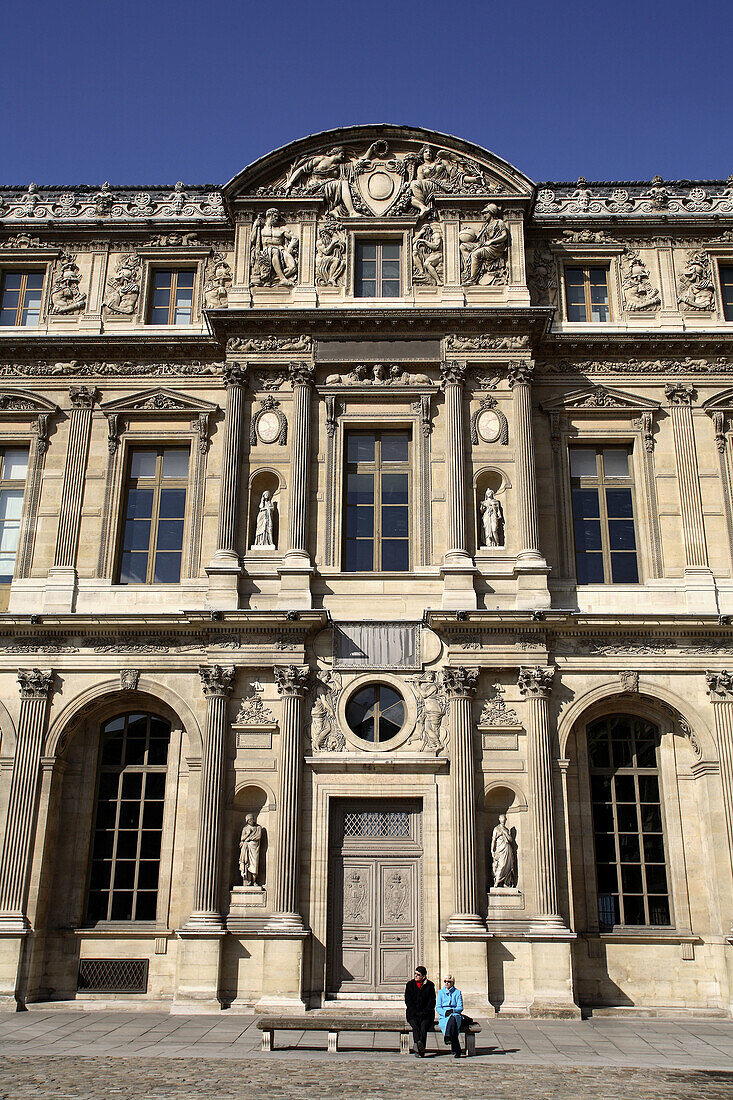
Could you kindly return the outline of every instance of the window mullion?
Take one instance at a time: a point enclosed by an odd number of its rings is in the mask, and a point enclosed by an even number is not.
[[[606,483],[602,452],[598,452],[597,456],[599,510],[604,572],[604,583],[612,583],[610,543],[610,536],[606,495]]]
[[[156,468],[155,483],[153,489],[153,503],[151,511],[151,529],[149,545],[149,557],[147,575],[149,584],[154,582],[155,558],[157,547],[158,527],[160,510],[162,481],[162,469],[163,455],[159,450],[156,460]]]
[[[171,272],[171,282],[168,315],[168,324],[172,325],[174,320],[175,312],[175,303],[177,291],[177,272],[174,268]]]

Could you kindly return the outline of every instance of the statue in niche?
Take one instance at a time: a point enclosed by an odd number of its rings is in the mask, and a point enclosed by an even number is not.
[[[255,815],[249,812],[245,818],[245,823],[241,832],[239,849],[240,853],[239,864],[240,874],[244,885],[255,886],[258,874],[260,850],[263,831],[262,827],[256,823]]]
[[[319,230],[316,248],[315,271],[315,279],[316,285],[338,287],[346,268],[346,236],[335,219],[327,218]]]
[[[413,682],[418,700],[418,714],[416,728],[419,732],[423,748],[428,751],[437,751],[443,747],[442,721],[447,709],[446,700],[434,670],[427,670],[422,677],[415,678]]]
[[[486,219],[484,224],[478,232],[470,228],[461,231],[459,235],[462,273],[462,282],[466,285],[498,285],[506,282],[506,258],[509,236],[508,225],[501,216],[500,208],[494,203],[489,203],[481,210]]]
[[[491,842],[492,869],[493,883],[494,887],[505,887],[514,888],[517,884],[517,869],[516,844],[511,830],[506,827],[507,818],[505,814],[500,814],[498,823],[493,832]]]
[[[413,265],[413,281],[417,283],[438,285],[442,284],[443,270],[443,235],[440,222],[436,220],[431,222],[427,222],[414,234],[412,247]]]
[[[80,292],[81,274],[75,260],[75,254],[63,251],[59,259],[59,270],[53,282],[51,293],[51,313],[59,315],[67,314],[83,310],[86,303],[86,293]]]
[[[274,514],[276,506],[269,490],[265,490],[261,497],[257,515],[255,537],[253,547],[275,548],[274,535]]]
[[[292,286],[297,278],[299,240],[285,227],[284,219],[276,208],[268,208],[263,217],[259,214],[253,224],[251,251],[251,285],[256,286]]]
[[[484,538],[483,548],[499,547],[504,545],[504,518],[502,505],[491,488],[487,488],[484,498],[480,505]]]

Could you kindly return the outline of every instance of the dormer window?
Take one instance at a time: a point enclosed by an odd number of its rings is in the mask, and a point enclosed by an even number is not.
[[[608,273],[606,267],[567,267],[565,271],[568,320],[572,322],[608,322],[610,318],[608,283]]]
[[[190,325],[192,320],[193,294],[195,275],[195,269],[155,269],[152,278],[152,291],[148,323],[156,325]]]
[[[363,240],[356,243],[356,272],[355,297],[376,298],[392,298],[400,296],[401,245],[399,241],[383,241]]]

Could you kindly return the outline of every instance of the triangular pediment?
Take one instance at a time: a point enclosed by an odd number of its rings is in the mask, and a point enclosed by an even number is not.
[[[31,415],[37,415],[41,413],[53,413],[58,411],[58,407],[45,399],[26,390],[6,389],[0,389],[0,414]]]
[[[383,124],[340,128],[297,140],[258,159],[233,178],[224,189],[227,199],[322,200],[333,208],[342,192],[349,192],[345,202],[349,214],[381,216],[386,213],[416,214],[427,190],[430,199],[523,199],[530,202],[535,188],[531,180],[506,161],[487,150],[458,138],[426,129]],[[411,200],[416,191],[416,204]]]
[[[102,410],[105,414],[114,413],[164,414],[193,415],[203,412],[211,413],[218,410],[218,405],[169,389],[158,387],[135,393],[101,405]]]
[[[542,407],[545,412],[566,412],[587,411],[595,413],[613,412],[626,410],[630,412],[651,411],[659,410],[660,406],[658,402],[633,394],[629,394],[617,389],[600,386],[595,386],[576,390],[542,403]]]

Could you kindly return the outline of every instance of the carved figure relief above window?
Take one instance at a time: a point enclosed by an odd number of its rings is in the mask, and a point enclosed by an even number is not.
[[[410,386],[432,386],[433,382],[427,375],[414,373],[406,370],[399,364],[357,364],[346,374],[335,374],[327,376],[325,381],[326,385],[340,385],[363,386],[375,385]]]
[[[444,244],[442,226],[438,219],[425,222],[414,234],[412,242],[412,275],[413,283],[427,285],[442,285],[444,280]]]
[[[203,286],[204,304],[205,308],[225,308],[228,304],[228,293],[233,280],[232,271],[222,252],[214,252],[207,262]]]
[[[484,221],[480,228],[466,227],[459,232],[461,268],[461,281],[465,286],[482,285],[503,285],[508,281],[507,266],[507,256],[509,237],[507,222],[502,218],[500,208],[494,203],[489,203],[482,210]]]
[[[678,302],[683,308],[699,311],[710,311],[714,308],[715,292],[713,283],[709,254],[702,250],[688,252],[685,265],[679,277],[680,292],[678,296]]]
[[[275,286],[289,287],[297,283],[299,254],[299,239],[287,229],[283,215],[275,208],[268,208],[264,214],[258,214],[252,226],[251,257],[251,272],[250,281],[252,286],[270,287]]]
[[[119,257],[114,275],[108,281],[108,293],[103,305],[110,315],[131,316],[135,313],[141,289],[141,258],[131,253]]]
[[[339,287],[343,285],[346,268],[346,254],[347,242],[345,233],[336,219],[327,217],[319,228],[316,245],[315,274],[315,281],[317,286],[328,287]]]
[[[87,297],[80,289],[81,274],[76,263],[76,257],[74,253],[63,250],[57,262],[52,283],[50,296],[51,300],[50,313],[58,315],[66,315],[79,312],[85,308]]]

